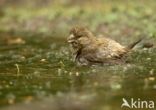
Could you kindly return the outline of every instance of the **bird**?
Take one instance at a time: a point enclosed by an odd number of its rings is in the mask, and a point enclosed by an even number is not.
[[[72,48],[72,52],[74,57],[74,61],[79,65],[85,65],[108,64],[120,64],[124,62],[124,56],[126,56],[136,44],[138,44],[143,39],[140,39],[133,43],[127,46],[124,46],[112,39],[104,36],[96,37],[90,30],[85,27],[81,26],[76,26],[72,28],[71,27],[67,41],[71,46]]]

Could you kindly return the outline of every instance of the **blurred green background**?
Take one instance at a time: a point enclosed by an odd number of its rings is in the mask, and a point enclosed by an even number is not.
[[[26,32],[50,34],[62,34],[62,36],[67,35],[67,31],[72,27],[70,26],[81,25],[87,26],[93,31],[103,33],[111,33],[120,36],[124,36],[128,37],[135,36],[135,34],[146,34],[150,36],[155,34],[155,25],[156,27],[155,20],[156,19],[155,12],[155,4],[154,0],[147,1],[145,0],[136,0],[135,2],[131,0],[124,1],[122,0],[116,0],[118,1],[112,0],[73,0],[32,0],[1,0],[0,3],[1,8],[0,15],[0,30],[8,32],[8,31],[19,32]]]

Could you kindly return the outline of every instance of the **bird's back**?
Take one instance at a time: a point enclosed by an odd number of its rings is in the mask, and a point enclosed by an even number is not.
[[[99,37],[98,39],[97,37],[97,45],[99,45],[99,48],[98,48],[100,56],[104,58],[116,58],[121,57],[121,55],[125,54],[127,51],[127,49],[123,46],[114,40],[107,38],[103,37]]]
[[[96,38],[95,41],[81,50],[81,58],[85,59],[90,63],[116,63],[116,61],[118,62],[121,58],[126,52],[126,51],[125,47],[121,45],[115,41],[111,39],[102,37],[103,38]]]

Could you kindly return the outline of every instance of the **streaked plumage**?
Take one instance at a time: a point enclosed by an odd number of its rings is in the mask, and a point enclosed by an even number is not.
[[[74,51],[73,54],[74,52],[75,57],[75,61],[81,65],[85,65],[100,64],[117,64],[122,62],[122,59],[125,54],[139,42],[140,42],[140,40],[132,44],[131,46],[127,47],[123,46],[117,42],[109,38],[103,37],[104,36],[99,37],[95,37],[92,32],[91,32],[87,29],[83,27],[75,27],[70,30],[70,35],[67,40],[70,44],[71,44]]]

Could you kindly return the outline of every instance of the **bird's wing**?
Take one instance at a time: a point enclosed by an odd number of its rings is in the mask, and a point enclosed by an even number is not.
[[[125,54],[126,52],[127,54],[127,52],[126,48],[117,42],[111,39],[107,38],[100,38],[99,39],[98,38],[99,42],[98,46],[99,45],[98,51],[99,55],[98,53],[99,56],[97,57],[108,58],[109,60],[109,58],[113,59],[111,58],[121,58],[121,56]]]
[[[95,44],[91,44],[91,45],[88,46],[90,47],[83,48],[81,51],[81,57],[82,57],[88,61],[91,62],[98,63],[102,63],[103,61],[98,57],[97,56],[97,46]]]
[[[81,58],[83,55],[83,58],[92,63],[106,63],[104,62],[108,63],[106,62],[110,63],[108,62],[112,63],[116,63],[120,62],[121,55],[125,53],[126,52],[123,46],[118,43],[117,42],[110,39],[104,38],[100,38],[95,40],[97,41],[87,46],[81,50]]]

